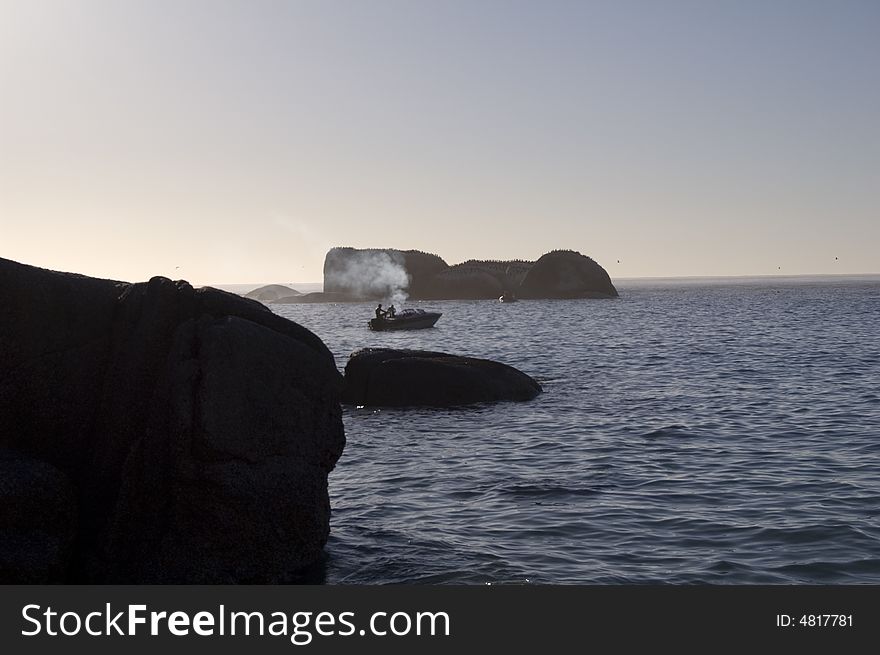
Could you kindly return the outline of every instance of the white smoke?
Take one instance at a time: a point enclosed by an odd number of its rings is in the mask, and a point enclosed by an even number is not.
[[[372,251],[358,251],[336,263],[333,269],[326,274],[325,289],[331,282],[335,288],[342,287],[357,295],[367,297],[381,297],[395,303],[403,303],[408,297],[406,290],[409,285],[410,279],[405,269],[402,254]]]

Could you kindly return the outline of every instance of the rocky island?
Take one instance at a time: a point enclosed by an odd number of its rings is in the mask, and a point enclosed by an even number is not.
[[[541,256],[537,261],[513,260],[504,261],[486,260],[471,260],[451,266],[437,255],[414,250],[380,249],[360,249],[338,246],[327,253],[323,266],[324,292],[289,296],[268,302],[300,303],[311,302],[341,302],[404,298],[420,300],[494,299],[504,294],[512,294],[520,298],[539,299],[613,298],[619,294],[605,269],[592,259],[573,250],[556,250]]]

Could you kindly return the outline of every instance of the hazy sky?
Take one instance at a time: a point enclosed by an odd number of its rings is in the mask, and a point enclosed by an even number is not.
[[[84,1],[0,0],[0,256],[51,268],[138,281],[159,273],[203,283],[320,280],[324,252],[333,245],[415,248],[439,253],[451,264],[471,258],[534,258],[553,248],[574,248],[597,259],[614,277],[643,276],[880,272],[880,2],[873,0],[567,2],[413,1]]]

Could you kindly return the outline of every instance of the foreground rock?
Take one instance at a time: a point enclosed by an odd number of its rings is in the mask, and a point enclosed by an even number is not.
[[[523,401],[532,399],[542,391],[541,387],[534,379],[510,366],[493,361],[429,351],[385,349],[363,349],[352,354],[345,368],[345,385],[344,402],[357,405],[394,407],[415,406],[449,406],[500,401]]]
[[[0,535],[0,579],[3,583],[28,584],[43,584],[64,579],[67,565],[73,554],[77,515],[74,489],[66,475],[48,463],[0,451]]]
[[[2,473],[0,527],[8,537],[0,550],[0,582],[231,583],[285,581],[320,558],[330,529],[327,477],[345,446],[339,401],[342,383],[330,352],[315,334],[274,314],[259,303],[210,288],[195,290],[186,282],[157,278],[137,285],[49,271],[0,259],[0,297],[4,298],[4,318],[0,328],[0,466]]]

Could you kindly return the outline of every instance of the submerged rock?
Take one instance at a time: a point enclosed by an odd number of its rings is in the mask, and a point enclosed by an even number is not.
[[[429,351],[384,349],[363,349],[352,354],[345,368],[345,385],[344,402],[355,405],[396,407],[411,406],[449,406],[500,401],[523,401],[532,399],[543,390],[535,380],[511,366],[488,360]]]
[[[63,480],[69,481],[75,549],[69,556],[63,537],[46,534],[41,547],[59,555],[45,558],[46,567],[33,566],[34,577],[68,582],[197,583],[282,582],[320,558],[330,529],[327,479],[345,443],[339,403],[342,382],[330,352],[317,336],[256,302],[210,288],[195,290],[187,282],[155,278],[146,283],[130,284],[44,270],[0,259],[0,295],[6,302],[0,328],[0,368],[7,373],[0,381],[0,448],[31,461],[3,491],[6,497],[21,497],[49,516],[66,502]],[[22,516],[6,513],[0,522],[14,534],[29,535],[21,544],[32,543],[39,531]],[[21,557],[20,547],[0,549],[0,577]],[[45,463],[58,479],[44,493],[35,481]]]

